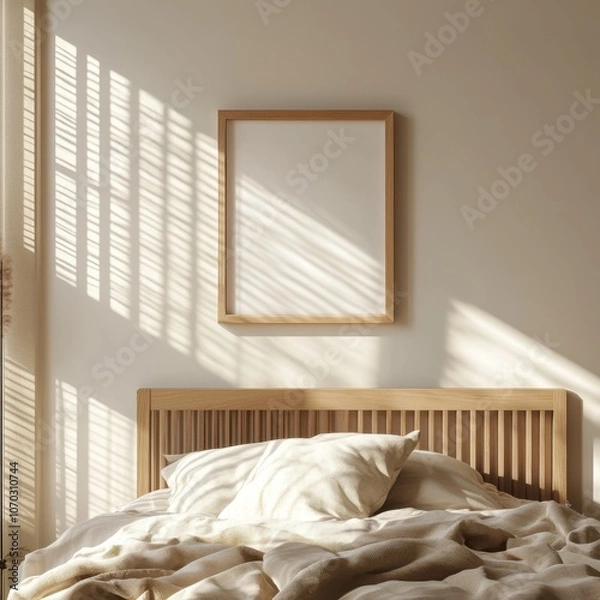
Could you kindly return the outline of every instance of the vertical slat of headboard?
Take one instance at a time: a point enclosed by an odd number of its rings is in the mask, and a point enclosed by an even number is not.
[[[469,463],[472,468],[477,469],[477,435],[478,431],[477,424],[477,416],[476,411],[469,411],[469,457],[470,455]]]
[[[498,488],[502,491],[506,491],[507,470],[506,453],[506,440],[505,423],[506,419],[505,415],[505,411],[501,410],[498,413],[498,421],[497,425],[498,437],[498,456],[497,460],[498,478]]]
[[[553,395],[553,431],[552,438],[553,442],[552,455],[552,488],[554,491],[554,500],[561,503],[566,502],[567,457],[566,453],[567,443],[566,437],[567,427],[567,395],[566,390],[554,390]]]
[[[463,410],[456,410],[456,434],[455,438],[456,440],[456,444],[455,455],[458,460],[463,460],[463,441],[464,437],[463,430]]]
[[[540,427],[539,440],[540,448],[539,453],[540,457],[539,470],[539,484],[541,491],[541,500],[547,500],[548,498],[545,492],[550,481],[548,477],[547,466],[548,462],[546,458],[548,450],[547,446],[546,415],[546,411],[540,411]]]
[[[449,426],[450,428],[449,420],[449,416],[448,411],[444,410],[440,412],[438,426],[442,430],[438,432],[437,438],[438,440],[437,451],[444,454],[448,454],[450,451]]]
[[[151,489],[150,472],[151,474],[151,443],[150,426],[151,404],[151,393],[149,389],[143,389],[138,391],[137,402],[137,452],[138,472],[137,487],[138,495],[144,494]]]
[[[534,458],[532,448],[534,435],[533,428],[533,412],[528,410],[525,414],[525,453],[524,468],[525,492],[527,499],[538,499],[533,497],[533,474],[534,466],[533,462]]]
[[[498,423],[499,415],[498,411],[489,414],[489,420],[484,421],[485,432],[487,436],[485,443],[488,448],[488,453],[489,461],[485,468],[489,468],[489,479],[491,483],[497,486],[499,482],[498,475],[498,466],[499,457],[498,453],[499,449],[498,430]]]
[[[151,473],[151,481],[152,489],[157,489],[161,488],[160,475],[159,471],[160,469],[161,457],[157,441],[160,436],[159,411],[150,411],[150,433],[151,447],[150,456],[151,464],[153,467]]]
[[[165,464],[165,455],[168,454],[177,452],[176,447],[176,440],[171,440],[169,435],[173,413],[172,411],[160,410],[158,414],[159,438],[159,449],[158,447],[159,463],[158,467],[159,471]],[[159,476],[160,488],[166,487],[164,480]]]
[[[483,417],[483,441],[482,439],[483,447],[483,453],[482,468],[484,473],[488,474],[488,475],[492,473],[491,464],[491,452],[490,429],[490,411],[485,411]]]
[[[192,411],[184,411],[183,416],[183,447],[182,451],[186,453],[191,451],[194,446],[194,429],[195,421],[193,418]]]
[[[547,478],[547,485],[546,489],[549,490],[547,497],[548,500],[552,499],[552,472],[553,450],[553,437],[552,439],[554,425],[553,420],[553,412],[548,411],[546,414],[546,459],[545,463]]]
[[[519,469],[518,437],[518,412],[514,409],[510,415],[511,421],[511,486],[508,491],[511,493],[518,493],[517,489],[513,487],[513,482],[517,480]]]
[[[408,429],[417,429],[421,431],[421,434],[419,444],[417,448],[421,450],[427,450],[425,443],[427,435],[427,432],[425,428],[425,419],[423,415],[423,412],[419,410],[415,410],[412,414],[413,414],[413,426]]]
[[[430,451],[435,451],[435,412],[431,409],[427,414],[427,449]]]

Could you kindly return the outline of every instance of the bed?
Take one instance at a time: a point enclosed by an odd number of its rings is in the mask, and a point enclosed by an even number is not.
[[[334,599],[353,600],[399,598],[600,598],[600,523],[567,507],[567,396],[565,390],[553,389],[143,389],[138,392],[138,499],[115,512],[74,526],[48,548],[31,553],[23,564],[19,586],[8,597],[12,600],[45,598],[226,599]]]

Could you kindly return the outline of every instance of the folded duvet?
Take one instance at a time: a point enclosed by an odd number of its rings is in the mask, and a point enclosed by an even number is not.
[[[600,598],[600,523],[553,502],[529,503],[513,509],[482,512],[416,511],[410,509],[386,512],[372,518],[342,521],[246,523],[199,515],[128,513],[99,517],[74,528],[46,550],[34,552],[26,559],[18,589],[10,592],[9,600],[65,599],[72,600],[93,599],[179,600],[204,599],[351,600],[399,598],[484,598],[488,600],[514,598],[575,599]]]

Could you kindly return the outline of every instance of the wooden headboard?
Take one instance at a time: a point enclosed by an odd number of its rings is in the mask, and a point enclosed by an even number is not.
[[[521,498],[537,500],[553,499],[564,503],[567,499],[567,392],[562,389],[468,389],[448,388],[426,389],[142,389],[138,391],[138,495],[166,486],[159,472],[165,464],[164,455],[290,437],[309,437],[319,433],[348,431],[404,434],[414,429],[421,429],[420,448],[453,456],[469,464],[500,489]]]

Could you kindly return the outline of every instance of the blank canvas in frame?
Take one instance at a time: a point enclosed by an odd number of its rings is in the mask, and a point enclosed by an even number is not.
[[[229,323],[332,323],[359,322],[388,323],[393,321],[393,111],[219,111],[220,209],[219,321]]]

